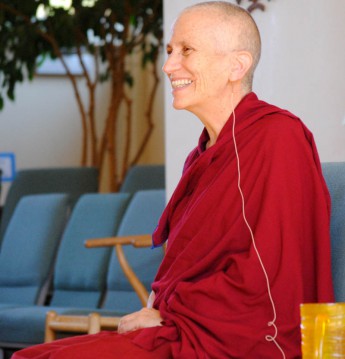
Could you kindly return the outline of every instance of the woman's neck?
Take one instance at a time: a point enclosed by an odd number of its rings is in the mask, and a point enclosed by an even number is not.
[[[209,136],[209,140],[206,144],[206,149],[214,145],[215,144],[220,133],[226,123],[230,117],[232,113],[239,103],[244,96],[241,94],[237,94],[233,93],[230,98],[224,106],[218,106],[214,108],[214,110],[208,112],[204,110],[198,117],[205,127],[207,131]]]

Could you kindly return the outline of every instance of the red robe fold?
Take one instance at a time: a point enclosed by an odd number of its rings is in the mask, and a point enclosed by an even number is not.
[[[197,146],[187,158],[182,177],[161,218],[153,237],[154,246],[162,245],[168,238],[167,252],[152,287],[156,294],[155,307],[164,319],[164,326],[137,331],[133,336],[132,343],[150,353],[152,358],[165,359],[156,352],[168,347],[172,354],[165,355],[176,359],[225,358],[281,358],[282,354],[274,343],[264,338],[275,335],[274,328],[267,323],[274,321],[278,331],[276,340],[288,359],[300,357],[299,305],[304,302],[330,302],[334,301],[331,274],[329,226],[330,220],[330,199],[322,174],[318,156],[312,135],[299,119],[288,112],[258,100],[252,92],[244,98],[235,110],[236,118],[235,135],[240,161],[241,186],[245,202],[245,214],[254,236],[256,246],[266,271],[275,308],[273,309],[269,296],[265,277],[248,228],[244,221],[241,198],[238,186],[238,172],[232,131],[233,117],[229,117],[214,146],[204,150],[208,137],[205,129]]]

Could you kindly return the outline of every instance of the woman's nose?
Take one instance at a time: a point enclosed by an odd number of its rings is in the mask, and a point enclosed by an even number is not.
[[[179,56],[174,54],[170,54],[164,64],[162,69],[168,76],[172,73],[179,69],[181,66],[179,58]]]

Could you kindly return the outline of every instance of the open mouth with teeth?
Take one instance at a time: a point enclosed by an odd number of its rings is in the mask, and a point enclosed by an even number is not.
[[[182,79],[180,80],[174,80],[170,83],[172,83],[172,87],[175,89],[176,88],[181,88],[185,87],[189,85],[194,81],[186,79]]]

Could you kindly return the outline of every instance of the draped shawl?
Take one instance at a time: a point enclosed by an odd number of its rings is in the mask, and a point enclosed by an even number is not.
[[[298,118],[290,113],[259,100],[254,93],[249,93],[236,108],[235,138],[238,148],[240,164],[240,181],[245,203],[245,214],[254,236],[255,243],[269,280],[269,285],[275,309],[269,299],[267,284],[250,232],[244,221],[241,198],[238,186],[239,176],[232,132],[233,116],[226,123],[213,146],[205,151],[205,144],[209,138],[205,128],[200,138],[199,144],[188,156],[181,179],[167,206],[153,235],[154,246],[159,246],[168,240],[167,251],[152,287],[156,294],[154,307],[160,310],[165,326],[146,329],[139,332],[133,342],[148,350],[153,350],[163,343],[171,342],[174,359],[211,358],[282,358],[276,345],[265,337],[275,335],[274,327],[267,324],[274,320],[278,330],[276,339],[288,359],[300,357],[299,304],[305,302],[326,302],[334,300],[331,276],[329,227],[330,221],[330,199],[322,174],[318,155],[312,134]]]

